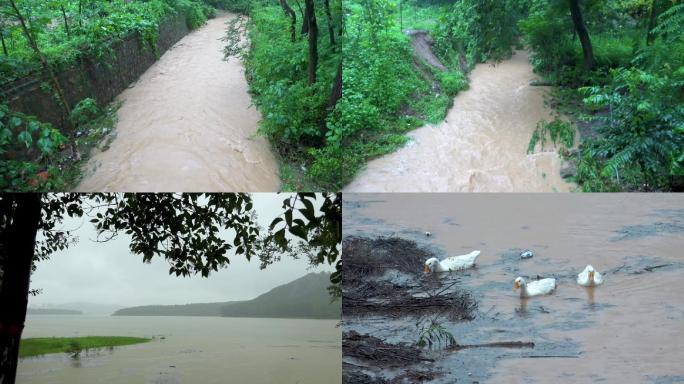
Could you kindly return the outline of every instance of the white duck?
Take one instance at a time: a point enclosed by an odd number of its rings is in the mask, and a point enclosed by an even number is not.
[[[595,286],[599,285],[603,283],[603,276],[597,271],[596,271],[592,265],[587,265],[583,271],[578,275],[577,279],[577,283],[582,286],[588,287]]]
[[[480,250],[476,250],[466,255],[455,256],[449,257],[441,261],[436,258],[431,258],[426,261],[424,271],[427,272],[447,272],[465,269],[472,267],[475,263],[476,258],[480,255]]]
[[[514,284],[515,289],[521,288],[520,298],[525,298],[534,296],[545,295],[551,294],[556,288],[556,282],[554,278],[547,278],[527,283],[525,279],[521,277],[516,277]]]

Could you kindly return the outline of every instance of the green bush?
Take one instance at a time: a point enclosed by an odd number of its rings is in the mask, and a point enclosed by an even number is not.
[[[196,29],[206,24],[207,20],[207,16],[205,15],[203,7],[197,4],[193,4],[189,9],[186,14],[186,20],[188,28],[192,30]]]
[[[65,184],[61,170],[52,164],[52,160],[67,141],[63,135],[49,124],[40,122],[33,117],[11,111],[7,105],[0,103],[0,155],[3,159],[0,163],[0,191],[24,191],[65,190]]]
[[[451,72],[442,72],[438,74],[438,79],[440,83],[441,88],[447,95],[451,96],[455,96],[459,92],[468,88],[468,81],[462,73],[458,71]]]
[[[612,70],[612,83],[603,87],[588,87],[583,89],[586,95],[585,104],[592,110],[600,111],[609,108],[610,114],[598,114],[592,117],[592,121],[599,124],[597,137],[586,139],[582,146],[585,155],[579,161],[589,161],[592,166],[586,169],[597,169],[601,171],[587,174],[593,177],[599,175],[601,179],[608,179],[628,190],[649,190],[668,189],[669,175],[674,173],[684,150],[684,137],[681,133],[684,126],[684,108],[683,97],[679,90],[684,86],[684,67],[673,71],[666,69],[656,74],[633,68]],[[590,178],[580,176],[577,180],[581,183],[593,182]]]

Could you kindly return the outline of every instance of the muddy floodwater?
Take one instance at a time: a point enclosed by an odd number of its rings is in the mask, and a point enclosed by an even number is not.
[[[61,384],[84,383],[152,383],[156,384],[203,383],[302,383],[341,382],[341,370],[340,331],[335,320],[269,319],[207,317],[127,317],[64,316],[29,316],[23,337],[35,337],[104,335],[154,337],[152,342],[84,353],[76,360],[63,353],[20,359],[17,383],[44,383]]]
[[[346,194],[344,205],[344,234],[346,243],[354,239],[377,239],[396,260],[407,256],[408,244],[414,244],[416,252],[432,253],[439,258],[481,250],[476,267],[463,272],[448,273],[436,278],[442,286],[477,302],[471,319],[444,316],[427,311],[409,313],[400,309],[383,313],[368,311],[343,316],[343,332],[357,342],[359,335],[370,335],[392,345],[415,346],[426,319],[434,319],[453,335],[459,345],[477,345],[500,342],[522,342],[500,347],[422,350],[421,359],[410,368],[413,382],[460,383],[674,383],[684,382],[684,262],[684,196],[663,194],[595,194],[591,195],[501,194],[444,195],[438,194]],[[533,280],[539,277],[556,277],[558,287],[553,295],[522,300],[512,286],[517,275]],[[409,368],[399,365],[392,369],[376,370],[372,361],[344,356],[344,371],[361,372],[374,380],[381,378],[391,382]],[[394,292],[401,292],[401,286],[414,287],[425,277],[419,264],[415,264],[416,271],[399,270],[390,262],[384,274],[368,279],[393,284]],[[605,284],[589,289],[576,285],[576,276],[589,263],[605,275]],[[521,259],[520,254],[525,249],[533,250],[533,258]]]
[[[115,136],[108,149],[95,154],[84,167],[84,178],[76,190],[85,192],[118,191],[202,191],[277,191],[280,184],[276,162],[266,139],[256,135],[260,114],[251,103],[243,66],[237,59],[223,60],[224,42],[220,41],[227,28],[225,24],[233,15],[224,13],[182,39],[145,72],[136,83],[122,93],[117,100],[123,102],[118,112],[118,122],[113,133]]]
[[[531,86],[531,82],[536,79],[526,53],[518,50],[510,59],[494,65],[489,63],[477,65],[470,75],[470,89],[458,94],[445,120],[437,126],[430,125],[417,129],[409,134],[411,141],[400,150],[369,162],[367,168],[344,190],[351,192],[496,192],[521,191],[525,192],[568,191],[573,187],[560,177],[561,160],[556,152],[550,149],[529,155],[526,152],[532,133],[540,120],[552,121],[551,110],[545,107],[543,98],[547,88]]]

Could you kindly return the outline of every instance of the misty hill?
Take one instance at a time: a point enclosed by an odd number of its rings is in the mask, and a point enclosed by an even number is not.
[[[29,315],[80,315],[84,314],[81,311],[68,309],[46,308],[28,308],[27,313]]]
[[[50,310],[55,310],[68,309],[78,311],[85,315],[109,316],[117,310],[123,308],[123,306],[85,302],[70,302],[68,303],[64,303],[52,304],[54,303],[39,305],[33,305],[31,309]]]
[[[330,304],[330,298],[327,288],[330,283],[330,273],[320,272],[322,273],[311,273],[289,283],[277,287],[251,300],[245,301],[210,303],[199,303],[183,305],[160,305],[125,308],[115,312],[114,316],[211,316],[244,317],[326,318],[339,318],[341,314],[341,304],[339,300]]]
[[[197,303],[181,305],[160,305],[140,306],[120,309],[113,314],[113,316],[221,316],[221,309],[225,306],[231,304],[231,302],[220,302],[218,303]]]

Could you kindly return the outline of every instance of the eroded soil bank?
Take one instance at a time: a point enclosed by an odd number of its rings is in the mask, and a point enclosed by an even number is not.
[[[223,13],[203,27],[189,34],[168,51],[129,88],[116,99],[122,102],[112,142],[104,151],[94,154],[84,168],[84,178],[78,187],[77,191],[199,191],[203,192],[218,191],[278,191],[280,184],[277,164],[266,139],[256,135],[260,114],[251,104],[242,64],[237,59],[223,60],[225,23],[235,15]]]
[[[358,307],[354,310],[344,309],[343,326],[345,353],[343,367],[346,382],[384,383],[388,382],[473,383],[565,382],[680,383],[684,378],[682,339],[684,335],[684,255],[684,197],[676,195],[481,195],[400,195],[394,194],[360,195],[346,194],[344,208],[344,245],[345,268],[355,268],[367,278],[344,278],[344,296],[363,300],[344,304]],[[482,251],[475,268],[438,277],[422,273],[422,260],[433,255],[440,258],[465,253],[475,248]],[[553,295],[522,300],[512,288],[515,277],[556,277],[559,286]],[[417,344],[425,327],[435,321],[454,336],[458,348],[420,348]],[[576,276],[589,262],[605,275],[605,284],[592,290],[576,285]],[[444,308],[423,303],[436,296],[471,298],[475,305],[462,307],[452,304]],[[420,308],[397,301],[409,297],[422,303]],[[520,259],[520,251],[529,248],[535,252],[531,259]]]
[[[470,89],[458,94],[445,120],[438,126],[427,125],[410,133],[411,142],[400,150],[372,161],[345,190],[349,192],[506,192],[517,191],[524,192],[568,191],[573,187],[560,177],[561,160],[556,152],[551,149],[528,155],[526,151],[533,131],[540,120],[552,120],[551,110],[545,106],[543,98],[546,88],[529,85],[536,79],[526,53],[519,50],[508,60],[495,64],[479,64],[470,75]]]

